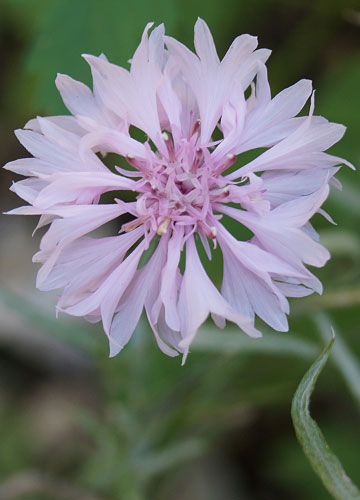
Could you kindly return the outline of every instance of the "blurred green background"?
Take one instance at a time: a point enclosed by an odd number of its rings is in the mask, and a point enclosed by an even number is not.
[[[324,283],[324,295],[293,300],[289,334],[265,331],[265,340],[251,341],[233,327],[222,332],[207,324],[202,328],[185,366],[159,352],[145,323],[140,325],[128,347],[115,360],[107,358],[107,341],[99,326],[62,316],[55,321],[56,294],[44,294],[35,290],[36,267],[30,260],[39,243],[39,235],[30,238],[36,219],[0,216],[0,500],[100,500],[181,499],[194,500],[294,500],[331,498],[309,466],[296,440],[290,418],[290,401],[301,378],[330,335],[331,323],[350,351],[335,351],[318,384],[312,401],[312,413],[354,482],[360,484],[359,384],[354,383],[349,352],[360,359],[359,318],[360,290],[360,175],[345,167],[338,176],[345,186],[342,192],[333,192],[325,206],[339,226],[331,226],[318,215],[313,220],[333,258],[324,270],[314,270]],[[259,36],[259,45],[274,50],[268,65],[273,94],[305,77],[313,79],[316,91],[316,113],[348,126],[346,136],[332,151],[358,165],[360,157],[360,2],[353,0],[165,0],[0,0],[0,164],[27,155],[12,133],[34,116],[66,113],[53,82],[58,71],[90,83],[88,67],[79,55],[105,53],[111,61],[125,66],[132,55],[147,21],[165,22],[166,31],[192,47],[193,25],[199,15],[209,23],[221,57],[236,35],[247,32]],[[21,201],[7,191],[16,174],[1,172],[1,212],[19,205]]]

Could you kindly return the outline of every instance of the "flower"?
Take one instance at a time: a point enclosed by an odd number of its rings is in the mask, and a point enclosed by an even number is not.
[[[103,56],[84,55],[92,70],[93,90],[65,75],[57,75],[56,84],[72,116],[37,117],[16,133],[18,139],[33,156],[8,163],[5,168],[29,178],[13,184],[11,189],[30,204],[9,213],[41,215],[38,227],[50,225],[33,260],[42,264],[37,280],[39,290],[64,289],[56,309],[94,322],[101,320],[110,343],[110,355],[116,355],[129,341],[144,308],[159,347],[170,356],[183,353],[185,359],[198,329],[210,313],[216,325],[223,328],[228,319],[252,337],[262,336],[254,324],[256,315],[276,330],[287,331],[288,297],[299,297],[322,291],[321,283],[303,264],[322,267],[330,257],[308,220],[320,209],[328,195],[330,184],[340,187],[334,176],[343,160],[324,152],[342,137],[345,128],[314,114],[314,98],[310,80],[302,80],[271,98],[265,63],[270,54],[268,50],[256,50],[258,40],[249,34],[237,37],[220,62],[209,28],[200,18],[195,25],[195,54],[175,39],[165,36],[162,24],[149,34],[151,23],[146,26],[141,42],[132,59],[129,71],[111,63]],[[202,246],[210,260],[217,243],[223,255],[223,282],[220,290],[211,282],[197,253]],[[89,234],[114,220],[121,224],[119,234],[107,237]],[[106,153],[114,153],[121,157],[112,171],[102,160]],[[259,149],[264,150],[254,159],[244,164],[244,152]],[[296,117],[310,98],[309,116]],[[116,191],[112,204],[103,202],[105,193]],[[240,235],[243,226],[253,234],[247,242]],[[136,193],[136,199],[125,198],[124,192]],[[225,223],[232,219],[231,232]]]

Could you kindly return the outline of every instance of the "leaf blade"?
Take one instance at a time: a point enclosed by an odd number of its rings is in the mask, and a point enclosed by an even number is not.
[[[313,469],[333,497],[338,500],[360,500],[360,492],[347,475],[342,466],[339,460],[329,447],[319,427],[310,415],[309,404],[311,395],[318,377],[327,361],[331,351],[335,338],[334,336],[328,345],[306,373],[299,385],[293,399],[291,413],[294,426],[297,437],[302,448]]]

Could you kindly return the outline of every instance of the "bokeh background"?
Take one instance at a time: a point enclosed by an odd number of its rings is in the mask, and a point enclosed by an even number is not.
[[[140,324],[130,344],[116,359],[108,359],[106,338],[99,326],[61,316],[55,320],[56,294],[39,293],[35,288],[36,265],[30,262],[41,235],[31,236],[36,219],[0,216],[0,499],[38,500],[181,500],[282,500],[325,499],[331,498],[311,469],[296,440],[290,417],[291,398],[300,380],[329,337],[331,324],[348,349],[334,352],[314,392],[311,411],[353,481],[360,483],[359,393],[347,368],[360,357],[360,174],[344,167],[338,176],[344,185],[343,192],[334,191],[325,206],[338,224],[336,228],[317,215],[313,222],[334,257],[325,269],[315,271],[324,283],[324,295],[293,301],[289,333],[273,333],[264,327],[265,339],[252,342],[231,326],[223,332],[205,324],[185,365],[160,353],[145,323]],[[304,77],[313,79],[316,90],[316,113],[349,127],[344,139],[332,151],[359,166],[360,154],[360,2],[356,0],[111,0],[0,0],[0,164],[27,155],[13,135],[13,129],[20,128],[33,116],[67,113],[53,83],[57,72],[65,73],[90,84],[90,73],[81,53],[104,54],[113,62],[126,66],[148,21],[165,22],[167,32],[192,47],[193,25],[198,15],[209,23],[221,57],[236,35],[247,32],[259,36],[259,45],[274,50],[268,64],[270,82],[274,94]],[[3,170],[0,181],[1,212],[21,204],[8,189],[16,175]]]

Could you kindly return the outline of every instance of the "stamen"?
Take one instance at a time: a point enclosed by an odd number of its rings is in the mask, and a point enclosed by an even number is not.
[[[131,221],[128,223],[126,223],[121,226],[121,230],[125,232],[129,232],[135,229],[145,222],[145,221],[149,219],[150,216],[145,216],[137,218],[133,221]]]
[[[159,226],[157,232],[158,235],[160,236],[167,233],[167,230],[170,222],[170,218],[166,217]]]
[[[200,127],[200,119],[197,119],[194,124],[191,134],[192,137],[195,133],[197,133]]]
[[[172,162],[176,161],[175,160],[175,155],[174,144],[172,139],[170,135],[165,131],[161,133],[162,137],[165,142],[169,155],[169,160]]]
[[[191,174],[192,173],[195,173],[198,167],[203,156],[203,154],[202,149],[198,147],[195,152],[193,163],[190,169]]]
[[[131,166],[144,173],[147,174],[149,173],[149,170],[146,168],[145,163],[143,160],[136,159],[132,153],[130,153],[125,156],[125,157],[127,161]]]
[[[216,237],[217,232],[217,228],[214,226],[209,227],[207,224],[202,221],[199,221],[199,224],[208,238],[214,240]]]
[[[217,168],[215,170],[213,173],[214,176],[218,176],[219,175],[223,172],[225,171],[232,166],[235,162],[237,157],[235,156],[237,155],[231,154],[230,153],[226,155],[226,159],[224,163]]]
[[[210,200],[219,200],[225,198],[229,195],[229,188],[230,187],[226,186],[221,190],[222,189],[215,189],[211,192],[210,193]]]

